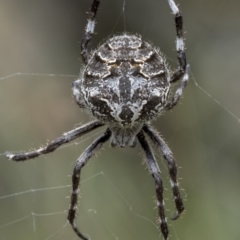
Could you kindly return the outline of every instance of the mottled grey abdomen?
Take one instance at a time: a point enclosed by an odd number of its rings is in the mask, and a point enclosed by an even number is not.
[[[170,74],[165,61],[160,51],[155,50],[149,43],[142,40],[139,36],[124,34],[125,35],[115,36],[109,39],[92,54],[88,64],[81,74],[80,79],[73,83],[73,91],[76,101],[80,107],[88,109],[91,114],[104,123],[109,125],[110,129],[116,128],[115,132],[122,132],[120,139],[111,141],[113,145],[133,145],[135,140],[130,137],[126,137],[126,135],[136,134],[136,130],[146,122],[151,120],[157,116],[164,108],[169,90],[170,84]],[[113,140],[114,138],[114,130],[113,132]]]

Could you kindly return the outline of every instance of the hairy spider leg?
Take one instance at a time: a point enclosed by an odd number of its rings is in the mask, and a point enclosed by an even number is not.
[[[175,0],[168,0],[169,5],[172,11],[175,16],[175,24],[177,36],[176,39],[176,48],[179,65],[176,71],[172,74],[170,83],[176,82],[182,78],[182,80],[171,101],[168,102],[165,106],[165,110],[169,110],[173,108],[178,102],[183,92],[183,90],[186,86],[189,79],[189,70],[190,66],[187,63],[185,52],[185,45],[183,37],[183,17],[174,1]]]
[[[154,179],[156,187],[157,204],[159,217],[158,220],[159,220],[160,228],[164,238],[164,240],[167,240],[169,231],[168,230],[167,220],[165,216],[164,204],[165,206],[163,195],[163,185],[159,168],[156,160],[148,143],[144,135],[142,129],[137,135],[137,137],[140,143],[145,155],[145,158],[146,164],[151,174]]]
[[[97,120],[91,122],[77,128],[65,133],[60,137],[54,140],[48,144],[44,147],[42,147],[36,150],[27,152],[14,154],[9,152],[4,153],[9,160],[17,161],[15,162],[24,161],[30,159],[35,158],[41,155],[51,153],[62,145],[70,142],[97,128],[103,126],[104,124]]]
[[[174,82],[180,79],[184,74],[186,70],[187,61],[186,59],[185,50],[185,46],[183,36],[183,18],[177,6],[173,0],[168,0],[169,5],[172,11],[175,16],[175,24],[177,36],[176,39],[176,48],[179,65],[178,69],[175,71],[171,77],[171,82]]]
[[[157,147],[162,153],[165,160],[167,161],[169,174],[170,176],[170,181],[174,198],[175,204],[177,210],[174,216],[171,217],[172,220],[176,220],[184,210],[184,206],[180,194],[179,186],[177,178],[177,166],[172,153],[168,146],[167,145],[157,132],[151,126],[146,124],[147,125],[144,125],[143,129]]]
[[[88,238],[81,233],[75,222],[76,216],[77,207],[79,190],[80,176],[81,169],[85,166],[88,161],[102,146],[109,139],[111,135],[111,130],[107,129],[104,134],[103,134],[94,141],[82,154],[77,160],[75,167],[73,171],[72,180],[72,189],[70,206],[68,214],[68,219],[74,231],[80,238],[84,240],[88,240]]]
[[[94,32],[95,24],[95,20],[98,9],[100,2],[99,0],[93,0],[93,1],[90,12],[89,13],[89,18],[87,24],[85,28],[85,32],[82,39],[81,44],[81,55],[84,63],[86,64],[88,63],[89,55],[90,55],[88,49],[87,50],[88,45],[91,40],[92,36]]]

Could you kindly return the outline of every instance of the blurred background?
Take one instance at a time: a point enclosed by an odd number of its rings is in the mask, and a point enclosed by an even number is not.
[[[95,131],[83,137],[74,143],[44,157],[18,164],[5,160],[4,151],[22,151],[37,147],[92,119],[76,105],[72,96],[71,83],[76,80],[81,67],[80,54],[80,43],[86,22],[87,12],[91,4],[91,0],[43,0],[39,1],[21,0],[0,0],[0,207],[0,239],[7,240],[64,239],[77,239],[70,226],[66,224],[66,213],[68,209],[72,171],[76,160],[83,151],[104,128]],[[239,62],[240,50],[240,2],[236,0],[176,0],[183,14],[188,59],[191,65],[190,82],[179,105],[172,112],[167,112],[152,123],[164,138],[173,152],[179,167],[179,175],[186,211],[182,218],[176,221],[169,220],[171,240],[213,240],[240,239],[239,223],[240,219],[240,150],[239,146],[240,130],[240,84],[239,80],[240,72]],[[81,198],[78,213],[77,225],[94,240],[123,239],[161,239],[156,221],[157,212],[154,201],[155,197],[154,181],[144,165],[139,145],[134,149],[111,149],[108,142],[98,156],[91,159],[82,172]],[[164,52],[173,69],[177,66],[175,47],[175,32],[173,16],[166,0],[150,0],[146,1],[126,0],[124,4],[122,0],[102,0],[97,17],[96,33],[89,47],[95,49],[109,35],[125,31],[141,34]],[[160,153],[155,149],[164,182],[167,216],[171,215],[174,209],[166,164],[162,159]],[[34,73],[37,75],[13,75],[19,73]],[[65,76],[55,76],[49,74],[60,74]]]

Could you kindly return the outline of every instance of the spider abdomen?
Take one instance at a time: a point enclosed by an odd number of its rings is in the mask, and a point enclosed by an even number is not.
[[[130,127],[135,125],[135,122],[146,122],[157,116],[163,108],[167,98],[170,84],[169,70],[168,70],[164,59],[157,50],[153,48],[150,44],[142,40],[139,36],[125,34],[123,35],[115,36],[109,39],[92,54],[88,64],[82,74],[81,79],[74,82],[73,89],[76,100],[79,105],[86,108],[99,120],[107,124],[111,124],[116,123],[123,127]]]
[[[152,45],[142,40],[139,36],[125,34],[116,36],[109,39],[95,51],[92,54],[87,65],[82,73],[81,78],[73,83],[73,90],[76,101],[80,106],[89,110],[96,118],[110,126],[118,126],[117,128],[127,129],[126,132],[135,132],[135,128],[139,130],[139,126],[157,116],[163,110],[167,97],[170,85],[170,74],[164,59],[159,51],[153,48]],[[122,141],[126,143],[121,136],[121,141],[116,140],[116,145],[126,145],[119,143]],[[127,139],[127,145],[132,145],[133,140]],[[121,132],[125,136],[125,129]]]

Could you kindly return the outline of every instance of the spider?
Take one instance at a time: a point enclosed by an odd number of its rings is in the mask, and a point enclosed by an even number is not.
[[[179,65],[175,71],[171,72],[162,53],[149,43],[143,40],[141,36],[125,33],[108,38],[104,43],[93,52],[89,52],[88,45],[94,33],[96,15],[101,0],[93,0],[84,34],[81,43],[81,56],[85,65],[78,80],[74,81],[72,85],[73,94],[79,107],[87,110],[97,119],[87,124],[65,133],[45,146],[33,151],[15,154],[6,152],[7,158],[17,162],[28,160],[54,151],[63,144],[70,142],[97,128],[107,125],[106,131],[93,142],[82,154],[77,160],[72,176],[72,188],[70,204],[68,215],[68,220],[77,236],[84,240],[89,240],[86,236],[82,234],[76,224],[76,218],[81,170],[92,156],[101,148],[104,143],[110,139],[111,146],[129,147],[135,147],[138,139],[144,153],[146,163],[155,182],[159,224],[164,240],[168,240],[168,228],[164,205],[163,188],[160,171],[146,136],[151,140],[162,153],[167,163],[176,209],[176,214],[170,218],[177,219],[184,210],[183,202],[180,194],[177,176],[177,167],[171,151],[165,142],[151,126],[150,121],[155,118],[165,110],[170,110],[177,104],[189,79],[189,67],[187,63],[184,49],[183,30],[183,21],[182,16],[174,0],[168,0],[171,9],[175,16],[175,23],[177,35],[176,42],[176,48]],[[169,91],[173,83],[182,79],[172,99],[168,100]]]

